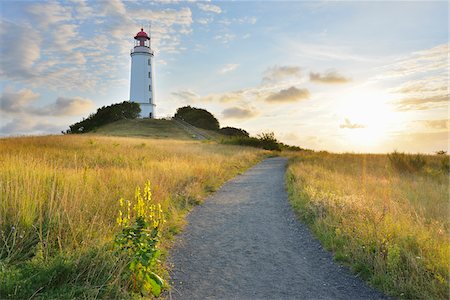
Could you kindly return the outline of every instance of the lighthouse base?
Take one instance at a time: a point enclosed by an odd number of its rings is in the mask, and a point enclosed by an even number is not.
[[[139,103],[141,109],[140,118],[155,118],[154,113],[153,104],[147,103]]]

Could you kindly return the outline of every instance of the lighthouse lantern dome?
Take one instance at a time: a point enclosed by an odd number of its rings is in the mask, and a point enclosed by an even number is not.
[[[141,31],[137,33],[135,37],[133,38],[137,41],[135,41],[135,46],[144,46],[149,47],[149,43],[147,41],[151,40],[150,39],[150,38],[146,32],[141,27]]]

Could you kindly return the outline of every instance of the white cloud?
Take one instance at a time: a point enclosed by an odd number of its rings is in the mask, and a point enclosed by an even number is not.
[[[252,118],[258,115],[258,112],[254,109],[250,108],[236,107],[233,107],[225,109],[222,112],[223,117],[226,119],[247,119]]]
[[[201,3],[197,3],[198,8],[203,11],[208,12],[217,13],[215,14],[220,14],[222,11],[220,7],[216,5],[210,4]]]
[[[301,68],[297,66],[280,66],[277,65],[270,67],[264,72],[264,76],[262,82],[266,84],[270,83],[270,84],[282,81],[286,79],[296,78],[300,78],[301,76]]]
[[[66,97],[58,97],[55,102],[42,107],[37,107],[32,104],[36,103],[40,95],[29,89],[24,89],[16,91],[7,86],[0,96],[0,112],[9,115],[19,114],[24,115],[47,116],[75,116],[84,114],[94,107],[93,101],[79,97],[68,98]]]
[[[347,83],[352,80],[340,74],[335,71],[333,71],[323,74],[311,72],[310,71],[309,77],[310,75],[310,81],[323,83],[330,84],[340,84]]]
[[[345,118],[344,123],[339,126],[340,128],[345,129],[358,129],[365,128],[366,126],[361,124],[351,123],[349,119],[347,118]]]
[[[46,30],[47,29],[55,24],[72,19],[71,18],[71,12],[69,8],[63,6],[59,3],[55,1],[50,1],[48,2],[37,2],[29,6],[25,6],[25,10],[30,18],[33,24],[35,24],[42,29]]]
[[[223,74],[231,72],[235,70],[239,65],[240,64],[235,64],[231,63],[233,64],[228,64],[222,67],[219,71],[220,74]]]
[[[278,92],[270,94],[266,99],[267,102],[277,103],[278,102],[295,102],[301,100],[310,98],[310,94],[309,90],[305,89],[299,89],[293,86],[292,87],[285,89],[283,89]]]
[[[23,111],[30,107],[30,105],[34,102],[39,98],[39,94],[35,93],[29,89],[23,89],[16,92],[9,87],[6,87],[2,94],[0,96],[0,111],[4,113],[18,113]]]
[[[36,110],[37,113],[55,116],[76,116],[84,114],[90,111],[94,107],[94,103],[90,99],[86,99],[79,97],[70,98],[62,97],[58,97],[55,102],[51,104],[40,109]]]
[[[227,44],[233,41],[236,37],[236,35],[234,34],[228,33],[224,33],[226,34],[218,35],[214,36],[214,39],[219,41],[224,44]]]
[[[374,78],[378,80],[396,77],[401,77],[440,70],[445,71],[448,67],[448,62],[449,48],[448,44],[441,44],[429,49],[424,50],[411,53],[411,54],[398,59],[393,63],[383,67],[385,73]]]

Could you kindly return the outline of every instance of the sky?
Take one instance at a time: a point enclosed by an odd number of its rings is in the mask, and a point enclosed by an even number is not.
[[[316,150],[383,153],[394,151],[431,153],[449,148],[449,77],[448,2],[418,1],[328,1],[228,1],[214,2],[162,0],[158,1],[4,1],[0,2],[0,136],[57,134],[101,107],[129,99],[130,55],[134,36],[142,26],[147,31],[151,25],[152,47],[155,51],[154,66],[156,117],[171,117],[178,107],[189,105],[206,109],[214,114],[223,126],[243,128],[253,135],[272,131],[281,142]]]

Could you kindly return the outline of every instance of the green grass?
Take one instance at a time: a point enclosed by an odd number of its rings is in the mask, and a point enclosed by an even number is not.
[[[142,137],[160,139],[167,139],[188,140],[193,139],[187,132],[175,124],[172,120],[154,119],[136,119],[132,120],[121,120],[106,125],[91,132],[90,134],[112,136],[135,137]]]
[[[399,168],[398,160],[386,155],[373,155],[339,154],[303,152],[292,156],[286,177],[290,199],[293,207],[300,217],[307,222],[315,234],[326,248],[334,252],[335,259],[348,265],[361,277],[379,289],[393,296],[408,299],[448,299],[449,291],[450,240],[449,201],[449,189],[448,156],[438,155],[420,156],[420,168]],[[418,156],[402,154],[401,159],[411,164],[418,160]]]

